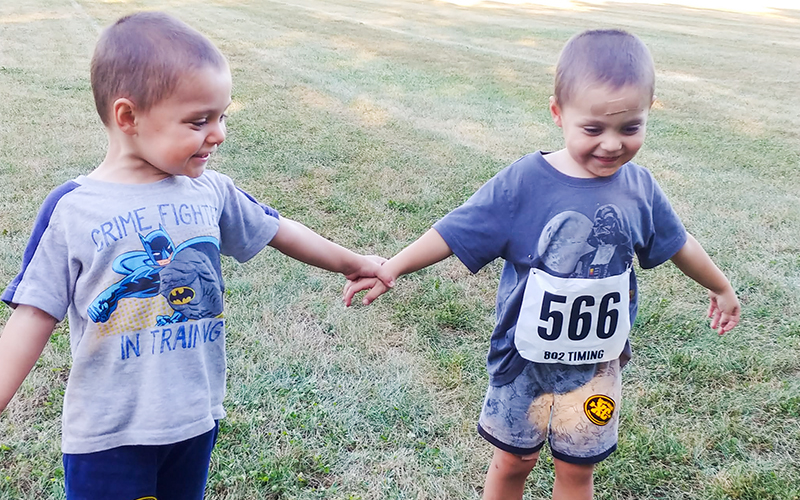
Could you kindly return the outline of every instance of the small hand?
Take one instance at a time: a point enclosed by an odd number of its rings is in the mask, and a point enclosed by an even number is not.
[[[351,272],[344,275],[348,281],[355,281],[361,278],[367,278],[376,276],[382,264],[388,260],[384,258],[376,255],[369,255],[365,256],[361,255],[359,258],[359,266]]]
[[[345,275],[349,283],[357,281],[363,278],[371,278],[376,277],[385,284],[387,288],[393,287],[395,282],[396,277],[389,274],[387,270],[382,266],[388,259],[374,255],[363,256],[361,267],[355,271]]]
[[[349,307],[355,294],[364,290],[370,290],[362,299],[362,305],[368,305],[381,295],[390,289],[387,285],[378,278],[362,278],[355,281],[348,280],[343,292],[343,299],[346,307]]]
[[[738,300],[733,289],[729,287],[724,293],[718,294],[709,290],[710,305],[708,312],[708,317],[712,319],[710,326],[713,329],[718,330],[719,335],[723,335],[734,328],[739,323],[741,308]]]

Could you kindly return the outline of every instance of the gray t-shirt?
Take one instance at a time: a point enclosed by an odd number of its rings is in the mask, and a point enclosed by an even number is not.
[[[684,245],[687,236],[684,227],[650,172],[630,161],[611,176],[604,178],[573,178],[556,170],[538,152],[527,155],[501,171],[484,185],[466,202],[433,225],[456,255],[473,274],[498,257],[505,260],[496,300],[496,325],[492,335],[487,364],[491,385],[502,386],[516,378],[528,362],[519,355],[513,341],[523,296],[531,267],[541,269],[554,276],[565,278],[602,278],[619,275],[630,267],[635,253],[642,268],[652,268],[668,260]],[[587,380],[587,365],[537,364],[537,372],[556,381]],[[635,274],[631,273],[630,319],[632,324],[637,311],[638,299]],[[627,345],[622,358],[630,358],[630,349]]]
[[[208,170],[197,179],[178,176],[147,185],[105,183],[82,176],[55,189],[43,203],[23,258],[22,270],[3,293],[2,300],[12,305],[23,304],[37,307],[61,321],[68,313],[73,362],[64,399],[62,447],[63,453],[89,453],[126,445],[157,445],[178,442],[207,432],[225,413],[222,406],[225,389],[225,332],[222,301],[224,289],[220,268],[220,254],[229,255],[242,262],[254,257],[275,235],[279,226],[279,214],[234,186],[230,177]]]

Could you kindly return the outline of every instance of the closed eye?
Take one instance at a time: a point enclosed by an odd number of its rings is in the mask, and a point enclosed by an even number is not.
[[[624,133],[628,135],[633,135],[637,133],[641,130],[641,125],[637,124],[637,125],[626,126],[623,130],[623,134]]]
[[[188,122],[192,127],[199,130],[200,129],[209,123],[209,121],[215,119],[216,114],[210,114],[212,115],[205,116],[201,118],[196,120],[192,120]],[[221,113],[218,119],[220,123],[225,123],[228,117],[228,115],[224,113]]]

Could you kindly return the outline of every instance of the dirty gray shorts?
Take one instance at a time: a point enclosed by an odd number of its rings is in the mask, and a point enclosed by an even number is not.
[[[607,363],[573,366],[529,363],[516,379],[500,387],[489,386],[479,421],[478,432],[493,445],[502,450],[520,456],[530,455],[539,451],[548,438],[553,457],[569,463],[586,464],[601,462],[617,448],[619,416],[621,397],[621,377],[619,359]]]

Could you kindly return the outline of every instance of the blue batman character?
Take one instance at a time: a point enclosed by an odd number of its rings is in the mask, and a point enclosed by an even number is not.
[[[123,279],[112,285],[97,296],[88,307],[88,315],[93,322],[106,323],[122,298],[149,298],[160,294],[164,296],[174,311],[172,315],[163,315],[156,318],[157,326],[216,316],[222,313],[223,282],[219,262],[219,243],[215,238],[206,236],[191,238],[176,247],[164,227],[160,227],[144,236],[139,235],[144,250],[130,251],[118,256],[112,264],[112,270],[123,275]]]

